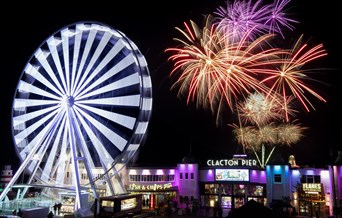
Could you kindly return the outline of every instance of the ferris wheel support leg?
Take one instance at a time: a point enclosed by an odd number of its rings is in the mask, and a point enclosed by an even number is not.
[[[79,169],[78,156],[77,156],[75,140],[76,140],[73,133],[73,120],[71,116],[71,108],[68,108],[67,113],[67,118],[69,122],[69,127],[71,128],[68,128],[70,140],[70,147],[72,160],[72,164],[74,172],[74,182],[76,194],[75,209],[76,210],[81,209],[79,208],[84,208],[83,201],[82,203],[81,189],[79,173]]]
[[[24,170],[29,163],[29,162],[33,156],[33,155],[39,146],[39,143],[37,143],[29,154],[25,159],[23,163],[21,164],[19,168],[16,172],[13,177],[3,191],[0,196],[0,201],[2,201],[7,194],[8,192],[12,187]]]
[[[105,177],[107,182],[108,188],[109,186],[109,190],[111,194],[112,195],[116,194],[115,193],[115,189],[114,186],[113,186],[111,181],[110,180],[110,176],[108,174],[109,170],[104,167],[106,174],[105,172]]]
[[[35,164],[33,171],[31,171],[31,174],[27,181],[27,184],[31,184],[34,178],[39,179],[36,177],[35,176],[43,157],[43,155],[39,155],[39,160],[36,161]],[[49,134],[45,136],[44,144],[43,142],[42,145],[44,152],[43,152],[44,154],[47,148],[47,144],[51,142],[51,135],[53,134]],[[20,199],[23,199],[27,192],[29,188],[28,185],[26,188],[25,186],[21,194]],[[52,128],[51,131],[52,132],[56,129]],[[46,142],[46,141],[50,141],[47,143]],[[37,153],[33,154],[36,155]]]
[[[113,177],[113,181],[115,192],[115,194],[123,194],[127,193],[126,188],[125,190],[124,185],[116,168],[114,167],[113,169],[115,173],[114,174],[115,176]]]
[[[87,158],[83,157],[81,159],[81,157],[78,159],[82,160],[88,175],[90,183],[94,196],[95,199],[99,198],[98,197],[98,195],[94,181],[94,178],[92,173],[91,168],[89,165],[89,163],[87,160]],[[80,130],[76,124],[74,127],[75,133],[78,137],[80,139],[82,134],[81,134]],[[84,155],[85,153],[86,145],[82,143],[82,141],[81,140],[79,148]],[[71,109],[70,111],[72,116],[75,123],[77,122],[75,116],[74,112]]]
[[[3,201],[4,197],[7,196],[8,191],[9,191],[27,166],[30,162],[40,146],[47,136],[47,133],[45,133],[45,134],[33,147],[28,154],[19,168],[16,172],[13,177],[8,184],[1,194],[0,197],[0,201]],[[47,128],[49,129],[53,128],[53,127],[58,120],[60,120],[60,114],[56,115],[53,122],[51,122],[49,127]],[[48,132],[50,131],[45,131]]]

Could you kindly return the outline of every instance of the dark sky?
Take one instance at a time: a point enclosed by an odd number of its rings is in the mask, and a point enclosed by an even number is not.
[[[153,111],[146,141],[140,148],[139,155],[137,159],[138,163],[157,165],[173,165],[180,162],[190,151],[202,162],[209,158],[218,157],[230,157],[235,153],[241,151],[241,147],[232,139],[232,129],[227,124],[232,121],[231,114],[227,114],[226,123],[216,127],[214,116],[208,111],[197,110],[194,105],[187,106],[184,99],[177,99],[175,91],[169,91],[172,81],[169,75],[171,68],[171,63],[167,62],[167,55],[164,50],[174,44],[173,37],[180,36],[174,26],[183,27],[183,21],[193,20],[201,23],[204,14],[212,13],[218,6],[225,5],[225,1],[211,0],[176,0],[174,1],[121,1],[116,5],[117,1],[92,1],[91,4],[83,2],[77,6],[71,6],[60,1],[54,3],[50,1],[45,5],[36,5],[32,3],[25,5],[2,6],[1,21],[1,93],[0,100],[1,141],[0,166],[6,163],[15,164],[19,161],[15,154],[11,131],[11,108],[16,86],[25,65],[39,45],[56,31],[70,24],[81,21],[95,21],[103,23],[121,31],[136,44],[146,59],[148,64],[153,86]],[[314,44],[323,43],[329,55],[322,59],[320,64],[325,68],[331,68],[316,77],[329,85],[318,84],[319,90],[323,92],[327,100],[326,104],[314,100],[316,111],[301,114],[300,120],[303,125],[309,127],[305,137],[298,144],[278,150],[283,157],[287,158],[289,154],[295,154],[298,163],[324,163],[330,160],[330,150],[335,154],[336,150],[341,150],[341,121],[340,110],[341,89],[339,85],[340,61],[341,41],[338,33],[339,23],[337,1],[330,0],[326,1],[312,2],[301,0],[293,0],[290,4],[289,11],[292,17],[301,22],[295,25],[296,29],[292,34],[296,39],[302,32],[305,39],[309,39]]]

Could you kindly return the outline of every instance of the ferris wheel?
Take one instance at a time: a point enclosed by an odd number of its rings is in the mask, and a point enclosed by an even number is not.
[[[81,208],[81,192],[86,184],[90,185],[96,195],[98,176],[98,172],[102,172],[100,180],[106,184],[111,194],[118,193],[112,178],[120,178],[115,176],[126,163],[132,159],[145,137],[152,109],[152,85],[146,61],[135,44],[120,31],[98,22],[79,22],[65,27],[54,33],[39,46],[25,66],[18,83],[14,97],[12,111],[12,130],[15,148],[22,162],[21,166],[9,185],[13,185],[23,170],[28,170],[30,174],[29,183],[37,183],[48,186],[56,186],[62,188],[69,188],[75,190],[78,204],[75,208]]]

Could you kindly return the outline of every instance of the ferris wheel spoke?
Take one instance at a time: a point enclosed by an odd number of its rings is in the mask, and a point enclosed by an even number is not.
[[[89,63],[86,62],[90,54],[90,50],[94,41],[96,34],[97,31],[87,31],[88,35],[87,37],[85,46],[83,51],[82,58],[81,60],[79,69],[78,69],[74,85],[76,86],[74,88],[79,85],[79,80],[81,75],[84,70],[85,65]],[[74,90],[72,90],[72,93],[74,93]],[[82,38],[79,39],[82,40]],[[81,51],[76,51],[79,52]]]
[[[51,136],[52,135],[54,134],[55,130],[53,127],[48,133],[44,140],[43,140],[41,145],[38,150],[34,155],[32,160],[28,167],[27,167],[29,171],[33,172],[35,174],[37,171],[38,167],[42,160],[46,151],[49,146],[48,146],[51,142],[52,139]]]
[[[38,49],[35,55],[35,56],[41,65],[47,73],[47,75],[51,78],[54,83],[58,88],[61,93],[65,94],[65,91],[58,80],[52,68],[51,67],[50,62],[45,58],[51,54],[48,52],[46,52],[40,49]]]
[[[101,157],[100,160],[103,166],[108,166],[113,163],[113,159],[110,154],[102,143],[99,139],[97,135],[95,135],[93,131],[89,126],[82,116],[78,114],[77,110],[75,110],[75,112],[78,118],[81,122],[82,126],[89,137],[96,151],[98,156]]]
[[[57,170],[56,180],[56,184],[58,185],[62,185],[64,180],[66,168],[69,162],[70,158],[70,154],[67,150],[69,143],[68,134],[67,134],[69,126],[65,124],[65,128],[63,130],[62,137],[63,135],[61,147],[59,154],[59,159],[57,164],[56,165]],[[64,116],[66,123],[66,115],[65,118]]]
[[[67,42],[63,41],[59,38],[52,36],[47,41],[48,46],[52,57],[53,59],[54,65],[55,65],[57,69],[58,75],[63,86],[62,87],[64,91],[64,93],[68,93],[67,88],[68,90],[67,85],[65,79],[64,73],[62,68],[61,59],[60,61],[59,51],[60,49],[56,47],[59,46],[62,42],[62,47],[64,59],[65,61],[65,58],[68,58],[68,49],[64,47]],[[65,62],[63,66],[64,68],[65,66]],[[66,51],[63,49],[67,49]],[[69,75],[67,74],[66,74],[67,76]]]
[[[57,114],[57,111],[55,111],[45,116],[44,117],[33,124],[20,132],[14,136],[15,141],[18,145],[19,144],[25,139],[32,133],[36,130],[40,128],[41,126],[46,125],[46,122],[53,117],[54,117],[55,114]]]
[[[62,41],[63,51],[64,71],[65,69],[66,85],[67,95],[70,95],[71,91],[70,92],[71,87],[70,80],[70,65],[74,62],[70,62],[69,48],[70,46],[69,41],[69,37],[73,36],[74,34],[74,32],[70,31],[68,28],[61,31]]]
[[[83,81],[87,78],[89,78],[89,73],[91,70],[91,69],[95,68],[95,64],[100,58],[100,53],[101,55],[111,37],[111,34],[108,32],[106,32],[101,39],[95,51],[92,55],[91,59],[87,65],[87,68],[83,74],[81,79],[79,83],[78,81],[78,87],[76,87],[76,91],[75,91],[77,94],[77,90],[83,87],[87,84]],[[93,71],[91,75],[94,75]]]
[[[79,141],[78,146],[79,146],[82,153],[86,159],[86,161],[90,169],[95,169],[95,166],[92,155],[91,155],[84,137],[83,138],[82,132],[80,127],[81,125],[77,119],[75,113],[73,113],[74,120],[73,118],[73,120],[74,126],[73,126],[75,133],[76,136]]]
[[[55,123],[55,120],[59,118],[59,116],[64,116],[62,115],[66,113],[65,112],[58,111],[60,112],[54,116],[52,120],[49,122],[44,123],[44,127],[29,141],[27,138],[28,135],[25,130],[14,136],[14,138],[18,148],[23,148],[19,151],[22,159],[25,159],[27,155],[27,154],[31,152],[32,148],[42,141],[42,139],[46,137],[48,134],[50,130]],[[19,135],[26,138],[24,138],[18,137],[19,134],[21,134]],[[53,115],[55,113],[54,111]]]
[[[86,118],[96,129],[100,131],[100,133],[104,135],[115,147],[121,151],[123,151],[124,148],[127,143],[127,140],[122,137],[118,134],[110,129],[88,114],[83,111],[76,108],[75,107],[75,111],[78,112],[79,116],[82,116]]]
[[[43,172],[40,178],[44,181],[48,181],[51,176],[52,178],[51,172],[53,172],[52,170],[53,164],[56,160],[58,158],[57,154],[57,150],[59,146],[59,144],[61,140],[62,133],[65,128],[65,119],[63,119],[58,129],[57,136],[56,134],[55,141],[50,144],[52,144],[51,149],[49,153],[47,160],[46,158],[46,163],[43,169]]]
[[[134,126],[137,118],[129,116],[105,110],[99,109],[95,107],[88,106],[84,104],[78,104],[78,106],[91,112],[95,113],[95,114],[107,119],[108,119],[124,127],[129,129],[133,129]]]
[[[93,88],[93,85],[92,85],[91,80],[97,76],[102,69],[106,67],[111,60],[125,47],[125,45],[122,40],[123,39],[119,39],[106,55],[92,73],[82,85],[78,90],[82,90],[86,84],[92,86],[90,89]],[[82,91],[82,93],[88,92],[89,88],[88,86],[86,89],[87,90]],[[106,80],[105,78],[102,82]],[[73,95],[76,95],[74,92]],[[108,80],[108,77],[107,78]]]
[[[91,91],[86,94],[78,96],[75,100],[76,100],[93,97],[93,96],[100,95],[106,93],[123,88],[130,87],[128,86],[138,85],[140,81],[137,73],[130,75],[122,79],[109,84],[109,85],[104,86],[101,88]]]
[[[27,122],[31,120],[39,118],[45,114],[51,113],[51,111],[53,111],[59,108],[58,104],[57,106],[54,106],[50,107],[24,114],[13,117],[12,121],[14,130],[20,130],[21,126]]]
[[[119,97],[106,98],[98,99],[80,100],[74,103],[77,105],[80,104],[84,104],[103,105],[121,106],[134,107],[139,107],[140,96],[138,95],[129,95],[125,96]]]
[[[32,65],[29,63],[24,71],[25,71],[26,74],[38,81],[46,87],[50,89],[60,96],[62,96],[63,95],[61,91],[56,88],[55,85],[54,85],[47,80],[38,70],[39,67],[36,67]]]
[[[87,91],[92,89],[102,83],[106,81],[110,78],[117,74],[119,72],[127,68],[132,64],[135,63],[135,59],[134,59],[132,54],[129,54],[118,63],[112,67],[109,71],[106,72],[99,78],[97,80],[91,84],[83,91],[81,92],[83,93],[87,92]],[[75,92],[75,96],[79,96],[78,92]]]
[[[82,37],[82,33],[80,31],[76,30],[72,30],[68,29],[70,32],[74,32],[75,33],[74,38],[74,43],[73,56],[72,65],[71,82],[71,89],[70,94],[73,95],[74,89],[75,87],[76,75],[78,64],[78,60],[80,53]],[[78,29],[77,26],[79,26],[78,24],[76,27],[76,29]]]
[[[19,85],[18,83],[18,88],[20,92],[30,93],[38,95],[42,97],[45,97],[54,99],[60,101],[61,98],[55,95],[45,91],[42,89],[35,86],[24,81],[20,80]]]
[[[25,108],[33,107],[38,106],[42,106],[55,105],[60,104],[60,101],[54,100],[48,100],[32,99],[22,99],[16,98],[14,101],[14,109],[19,110],[21,110]]]

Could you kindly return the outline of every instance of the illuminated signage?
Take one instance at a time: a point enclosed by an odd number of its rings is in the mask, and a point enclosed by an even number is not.
[[[321,192],[322,190],[322,184],[320,183],[302,183],[302,190],[305,192]]]
[[[172,188],[172,184],[171,183],[159,184],[152,184],[142,185],[133,183],[129,185],[129,189],[132,190],[149,190],[154,191],[159,190],[163,190],[167,189]]]
[[[215,166],[223,167],[230,166],[240,166],[240,167],[244,166],[249,167],[253,166],[257,166],[257,161],[253,159],[224,159],[216,160],[210,159],[208,160],[207,161],[207,165],[212,167],[212,166],[216,167]]]
[[[216,169],[215,172],[215,177],[216,181],[249,181],[249,170],[247,169]]]

